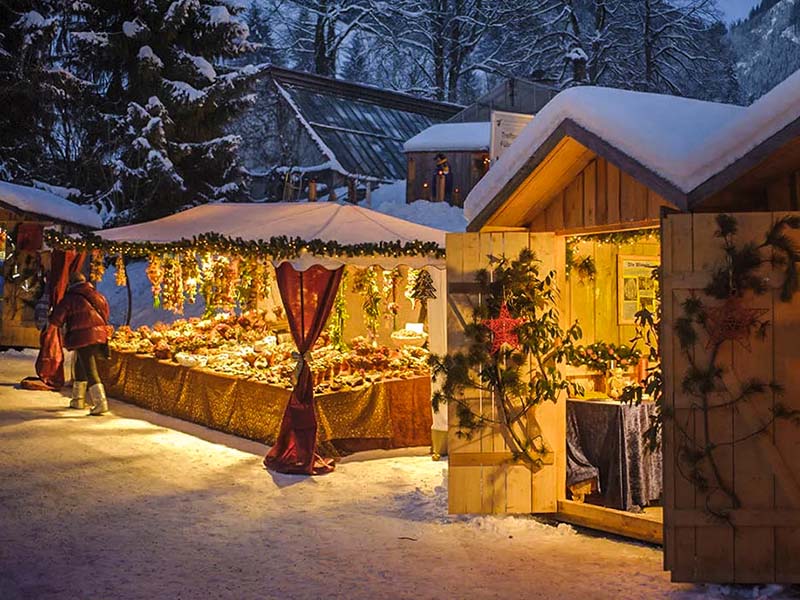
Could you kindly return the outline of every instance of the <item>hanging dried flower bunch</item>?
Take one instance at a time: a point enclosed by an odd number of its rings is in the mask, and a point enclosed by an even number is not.
[[[93,282],[98,282],[102,280],[105,272],[105,261],[104,263],[105,255],[101,250],[94,250],[91,252],[90,273],[90,280]]]
[[[380,324],[382,297],[382,286],[379,285],[377,269],[373,267],[370,267],[356,271],[353,281],[353,290],[363,296],[362,308],[364,313],[364,321],[366,326],[373,338],[377,337],[378,328]]]
[[[173,255],[166,255],[163,260],[163,278],[162,301],[163,308],[177,314],[182,314],[184,307],[184,279],[182,273],[180,258]]]
[[[163,280],[163,267],[161,258],[156,254],[152,254],[149,258],[146,274],[151,284],[151,289],[153,297],[154,306],[159,307],[161,303],[160,298]]]
[[[259,302],[266,299],[270,296],[271,282],[271,267],[260,257],[251,255],[239,259],[238,286],[238,298],[240,306],[247,310],[257,309]]]
[[[422,270],[409,268],[407,273],[406,286],[404,292],[404,296],[408,299],[413,310],[416,306],[417,299],[414,295],[414,291],[417,278]]]
[[[124,258],[123,254],[117,254],[115,261],[115,282],[117,286],[127,286],[127,276]]]
[[[198,285],[201,281],[201,275],[197,259],[194,253],[187,252],[180,255],[180,262],[181,272],[183,279],[183,290],[186,297],[186,301],[191,304],[195,303],[198,290]]]

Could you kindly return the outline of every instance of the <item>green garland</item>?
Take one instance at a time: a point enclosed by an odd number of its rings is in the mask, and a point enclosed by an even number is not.
[[[576,236],[571,236],[566,238],[566,274],[568,278],[574,268],[582,278],[592,279],[597,271],[592,257],[580,257],[577,252],[577,244],[584,242],[593,242],[599,244],[625,245],[645,241],[660,241],[660,230],[656,228],[649,228]]]
[[[303,253],[308,253],[316,256],[341,257],[382,256],[398,258],[404,256],[429,256],[435,258],[444,258],[445,250],[436,243],[417,241],[402,243],[398,241],[383,241],[376,243],[344,244],[316,239],[307,241],[297,237],[278,236],[265,240],[252,241],[229,237],[213,233],[208,233],[174,242],[126,242],[107,240],[95,234],[88,233],[79,238],[54,231],[45,231],[45,238],[48,245],[53,249],[85,251],[99,250],[112,255],[120,254],[131,257],[145,257],[154,254],[177,253],[189,250],[241,256],[255,255],[266,256],[274,260],[292,259]]]

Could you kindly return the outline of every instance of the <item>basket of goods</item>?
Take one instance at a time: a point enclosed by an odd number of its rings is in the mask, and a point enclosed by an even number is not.
[[[423,331],[418,331],[406,328],[392,332],[391,337],[392,341],[398,346],[421,346],[426,342],[428,335]]]

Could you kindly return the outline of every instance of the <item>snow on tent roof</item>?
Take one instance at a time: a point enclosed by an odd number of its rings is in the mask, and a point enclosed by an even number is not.
[[[7,205],[22,211],[39,215],[61,221],[84,226],[93,229],[102,227],[102,221],[99,215],[91,209],[81,206],[52,193],[26,186],[0,181],[0,203]]]
[[[566,121],[572,121],[621,151],[686,193],[713,175],[718,165],[709,163],[704,155],[706,142],[747,111],[745,107],[701,101],[673,96],[597,87],[583,86],[564,90],[543,108],[469,194],[465,203],[465,215],[470,221],[499,193],[510,179],[520,170],[531,155]]]
[[[333,241],[347,245],[398,241],[402,243],[418,241],[434,242],[444,249],[446,232],[353,205],[327,202],[314,203],[284,203],[242,204],[232,203],[206,204],[150,222],[97,231],[98,235],[107,240],[133,242],[174,242],[208,233],[214,233],[247,241],[267,240],[273,237],[301,238],[306,241],[316,240]],[[377,258],[357,257],[353,259],[344,259],[339,262],[367,265],[374,263],[384,265],[403,264],[416,267],[428,264],[444,267],[444,260],[426,257]]]
[[[487,122],[472,122],[468,123],[447,123],[432,125],[406,142],[403,147],[404,152],[466,151],[488,151],[490,143],[491,124]]]

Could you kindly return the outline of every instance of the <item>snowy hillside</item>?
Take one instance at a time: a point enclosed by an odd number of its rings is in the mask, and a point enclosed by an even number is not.
[[[406,204],[406,181],[402,180],[389,184],[383,184],[372,193],[369,207],[366,201],[362,201],[359,205],[365,207],[412,222],[452,232],[461,232],[465,230],[467,222],[462,208],[455,207],[443,202],[432,202],[424,200],[418,200],[410,204]]]
[[[800,0],[765,0],[746,20],[733,26],[729,34],[736,57],[736,71],[742,91],[743,100],[748,104],[761,96],[785,79],[800,67]]]

